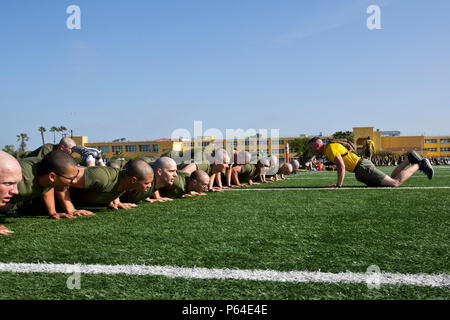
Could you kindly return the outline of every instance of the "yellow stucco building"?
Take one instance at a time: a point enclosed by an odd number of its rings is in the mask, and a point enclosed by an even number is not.
[[[132,158],[141,156],[154,157],[159,157],[163,154],[169,151],[180,151],[187,152],[191,151],[195,148],[200,149],[208,148],[212,150],[218,148],[225,148],[230,151],[234,149],[241,150],[246,150],[261,156],[278,153],[281,162],[286,160],[285,147],[287,141],[290,144],[300,137],[283,137],[275,139],[263,138],[259,136],[255,136],[243,139],[235,139],[228,141],[222,139],[218,140],[211,136],[202,137],[198,137],[194,140],[179,140],[163,139],[144,141],[88,142],[87,136],[73,137],[78,146],[79,145],[96,148],[102,151],[103,156],[108,159],[114,156],[120,155],[127,158]],[[374,127],[353,127],[354,140],[358,150],[362,150],[368,137],[375,143],[375,151],[388,151],[396,153],[405,153],[414,150],[427,157],[450,157],[450,136],[435,137],[415,136],[383,136],[383,132],[375,129]],[[296,151],[290,148],[290,157],[296,156]],[[322,139],[328,139],[332,137],[323,135]]]
[[[357,143],[358,148],[362,148],[365,140],[369,136],[375,143],[375,151],[388,151],[396,153],[406,153],[410,151],[415,150],[423,156],[430,157],[450,157],[450,136],[431,137],[421,136],[402,136],[398,135],[394,136],[383,136],[381,131],[373,129],[375,127],[354,127],[353,132],[354,138]]]

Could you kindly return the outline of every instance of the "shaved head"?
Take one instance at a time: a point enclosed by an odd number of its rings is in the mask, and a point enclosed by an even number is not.
[[[267,158],[263,158],[259,160],[258,163],[260,166],[269,167],[270,165],[271,164],[269,159]]]
[[[167,157],[161,157],[156,160],[153,165],[154,170],[156,178],[156,187],[158,188],[167,186],[173,184],[176,176],[177,176],[177,165],[174,159]]]
[[[321,156],[319,155],[323,154],[324,144],[322,140],[318,137],[313,137],[315,138],[310,139],[308,143],[309,151],[313,154],[317,156]]]
[[[135,190],[139,192],[147,192],[152,185],[154,177],[154,172],[151,166],[143,160],[140,159],[136,160],[132,160],[128,161],[124,170],[124,174],[131,183],[129,186],[129,190]]]
[[[278,165],[279,161],[278,157],[274,155],[272,155],[268,157],[271,166],[275,166]]]
[[[176,168],[176,162],[172,158],[166,157],[160,157],[162,158],[158,158],[153,164],[155,171],[160,168],[162,169],[166,169],[172,166],[175,166]]]
[[[300,168],[300,164],[297,160],[293,160],[292,162],[293,170],[296,170]]]
[[[280,167],[279,172],[281,174],[291,174],[293,172],[293,168],[292,164],[288,163],[285,163]]]
[[[243,150],[242,150],[237,153],[237,164],[249,164],[251,160],[251,156],[250,152]]]
[[[221,148],[214,150],[210,163],[220,164],[228,164],[230,161],[230,157],[228,153],[225,149]]]
[[[140,180],[145,179],[150,175],[154,176],[153,175],[153,170],[149,164],[143,160],[137,159],[139,160],[132,160],[128,162],[125,168],[124,173],[129,177],[135,177]]]
[[[63,137],[60,141],[58,145],[58,149],[65,152],[69,154],[72,154],[72,148],[76,146],[76,144],[74,140],[69,137]]]
[[[192,173],[190,177],[189,176],[190,183],[194,191],[200,192],[204,192],[208,190],[208,187],[210,179],[209,175],[204,171],[202,170],[197,170]]]
[[[6,205],[13,196],[18,194],[17,184],[22,180],[22,171],[20,165],[16,159],[12,156],[4,151],[0,151],[0,207]]]
[[[64,137],[60,140],[59,144],[60,146],[64,146],[70,148],[71,148],[76,145],[75,141],[69,137]]]

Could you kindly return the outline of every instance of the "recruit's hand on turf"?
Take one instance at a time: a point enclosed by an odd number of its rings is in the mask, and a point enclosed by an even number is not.
[[[92,212],[87,210],[83,210],[79,209],[81,210],[76,210],[72,212],[71,211],[71,215],[76,216],[92,216],[96,214]]]
[[[14,232],[10,230],[6,227],[2,225],[0,225],[0,235],[5,235],[9,234],[14,233]]]
[[[60,220],[58,219],[64,218],[68,219],[72,219],[76,218],[76,217],[70,214],[64,213],[54,213],[49,215],[51,219]]]
[[[163,202],[166,201],[161,199],[161,198],[156,199],[152,199],[148,197],[149,198],[144,199],[144,201],[152,203],[157,202]]]
[[[117,203],[119,204],[114,204],[114,209],[116,210],[120,209],[129,210],[129,209],[137,207],[137,205],[133,203]]]
[[[156,200],[159,200],[159,202],[173,201],[175,199],[164,197],[162,197]]]

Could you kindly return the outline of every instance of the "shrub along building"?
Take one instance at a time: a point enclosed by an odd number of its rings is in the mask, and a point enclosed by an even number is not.
[[[259,157],[263,157],[272,154],[278,154],[281,162],[286,161],[286,144],[291,145],[294,140],[308,137],[285,137],[274,139],[266,138],[259,135],[255,135],[244,139],[235,139],[231,140],[217,139],[212,136],[200,136],[193,140],[180,139],[176,140],[162,139],[143,141],[88,142],[88,136],[72,137],[78,145],[97,148],[102,151],[103,157],[107,159],[114,157],[136,158],[141,156],[157,158],[169,152],[185,153],[193,157],[196,150],[211,151],[217,148],[225,148],[230,151],[234,149],[239,150],[245,150],[251,152]],[[427,157],[450,157],[450,136],[433,137],[417,136],[401,136],[399,131],[384,131],[376,130],[372,127],[353,127],[353,133],[354,141],[358,151],[362,151],[368,136],[375,144],[375,151],[386,151],[401,154],[414,150]],[[297,157],[296,150],[289,149],[290,157]],[[320,137],[326,142],[333,137],[329,135]]]

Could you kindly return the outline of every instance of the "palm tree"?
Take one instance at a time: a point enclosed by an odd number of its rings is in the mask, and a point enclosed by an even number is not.
[[[57,131],[59,131],[57,127],[56,126],[52,126],[50,129],[50,132],[53,132],[54,136],[54,144],[56,144],[56,138],[55,136]]]
[[[41,134],[42,142],[44,146],[45,143],[44,136],[44,132],[46,132],[46,128],[42,126],[41,125],[38,129],[38,130]]]
[[[16,140],[21,142],[20,147],[20,151],[24,152],[26,147],[26,141],[29,141],[29,138],[27,134],[25,133],[21,133],[15,137],[19,138]]]
[[[15,154],[15,150],[14,145],[5,145],[5,146],[2,150],[11,154]]]
[[[352,142],[354,142],[354,139],[353,132],[349,131],[344,131],[346,132],[340,131],[333,133],[333,138],[338,139],[346,139]]]
[[[66,133],[67,129],[65,126],[61,126],[58,128],[58,132],[60,132],[62,138],[63,137],[66,135],[65,131]]]

